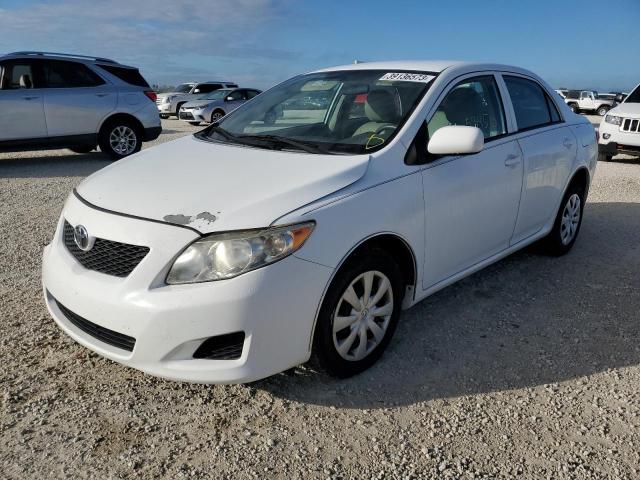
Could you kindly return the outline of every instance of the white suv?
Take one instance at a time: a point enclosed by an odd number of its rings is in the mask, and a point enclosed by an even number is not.
[[[312,359],[315,366],[342,378],[363,371],[381,356],[400,320],[400,313],[432,293],[540,239],[552,255],[566,254],[577,240],[589,187],[596,168],[597,146],[594,128],[583,116],[575,115],[542,79],[527,70],[505,65],[443,62],[380,62],[342,66],[297,76],[261,94],[198,133],[150,149],[85,179],[69,196],[43,260],[43,287],[47,308],[59,326],[76,341],[110,359],[162,377],[199,382],[247,382],[280,372]]]
[[[156,95],[136,68],[126,66],[108,59],[56,53],[34,52],[17,52],[0,57],[0,151],[5,151],[68,148],[79,153],[87,153],[99,146],[101,150],[115,159],[124,157],[140,150],[142,142],[153,140],[161,134],[161,126],[155,105]]]
[[[605,161],[611,160],[614,155],[621,154],[627,154],[635,156],[640,156],[640,84],[625,98],[625,100],[609,111],[600,123],[599,132],[599,159]]]

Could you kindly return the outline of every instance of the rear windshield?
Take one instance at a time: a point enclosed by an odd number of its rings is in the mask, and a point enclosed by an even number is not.
[[[138,69],[132,68],[121,67],[112,65],[104,65],[100,64],[99,67],[113,75],[117,77],[121,80],[131,85],[142,87],[149,87],[149,85],[145,79],[143,78]]]

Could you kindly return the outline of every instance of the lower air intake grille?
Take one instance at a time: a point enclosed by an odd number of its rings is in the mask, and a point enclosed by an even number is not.
[[[101,341],[108,344],[127,351],[133,351],[136,340],[132,337],[111,330],[93,323],[87,320],[71,311],[54,299],[54,302],[69,322],[84,332]]]
[[[235,332],[233,333],[211,337],[206,340],[201,344],[193,355],[193,358],[200,359],[225,360],[232,360],[241,358],[245,336],[244,332]]]
[[[63,233],[65,246],[81,265],[88,269],[119,277],[127,277],[132,271],[149,252],[149,247],[128,244],[97,238],[92,248],[88,251],[81,250],[76,244],[74,238],[74,228],[65,220]]]

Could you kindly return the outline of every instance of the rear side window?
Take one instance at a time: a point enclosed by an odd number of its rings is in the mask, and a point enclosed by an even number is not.
[[[98,66],[102,69],[115,76],[121,80],[131,85],[142,87],[149,87],[148,83],[136,68],[128,68],[119,66],[111,65],[105,65],[99,64]]]
[[[50,60],[42,62],[43,68],[43,74],[45,79],[45,83],[48,88],[77,88],[98,86],[105,84],[104,80],[84,65],[79,63],[66,61]]]
[[[559,113],[540,85],[530,80],[519,77],[507,76],[503,77],[510,95],[514,110],[519,131],[530,129],[546,125],[560,121]]]

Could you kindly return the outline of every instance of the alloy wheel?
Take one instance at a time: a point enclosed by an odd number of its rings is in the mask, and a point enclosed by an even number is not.
[[[562,215],[560,233],[561,240],[563,245],[568,245],[574,238],[577,232],[581,213],[581,200],[578,194],[573,193],[568,199],[563,211]]]
[[[134,152],[138,143],[137,137],[133,129],[128,126],[116,126],[111,132],[109,139],[109,143],[111,147],[118,155],[125,156]]]
[[[354,279],[343,293],[338,302],[333,319],[333,340],[336,350],[341,357],[350,361],[359,361],[369,355],[384,338],[394,310],[392,285],[388,277],[379,271],[368,271],[361,274]]]

